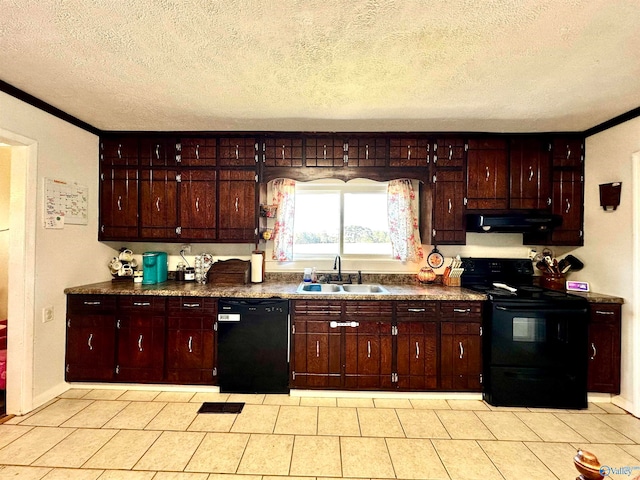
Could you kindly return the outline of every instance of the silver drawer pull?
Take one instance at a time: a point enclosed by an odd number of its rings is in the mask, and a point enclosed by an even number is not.
[[[470,308],[464,309],[455,308],[454,307],[453,312],[460,313],[470,313],[471,311],[471,309]]]
[[[101,305],[101,301],[84,301],[83,304],[86,305]]]
[[[606,311],[596,310],[596,312],[594,313],[601,315],[615,315],[615,313],[610,311]]]
[[[424,308],[408,308],[407,311],[410,312],[424,312],[427,310]]]
[[[133,302],[133,305],[136,306],[150,306],[150,302]]]
[[[351,321],[353,322],[342,322],[332,321],[330,322],[330,326],[331,328],[344,327],[352,327],[354,328],[359,326],[359,322]]]
[[[193,353],[192,346],[193,338],[191,335],[188,340],[188,347],[189,353]]]
[[[88,338],[88,344],[89,350],[93,350],[92,342],[93,334],[91,333]]]
[[[198,303],[183,303],[183,307],[188,308],[195,308],[200,307],[200,304]]]
[[[143,343],[143,336],[141,333],[138,340],[138,347],[140,352],[144,351],[143,350],[142,341]]]
[[[319,341],[316,341],[316,357],[318,358],[320,355]]]
[[[591,343],[591,347],[593,352],[592,357],[591,355],[590,360],[594,360],[597,354],[597,350],[594,344],[595,343]]]
[[[459,358],[462,359],[463,359],[464,354],[464,350],[462,342],[459,342],[460,355]]]
[[[367,341],[367,358],[371,358],[371,342],[369,341]]]
[[[417,342],[415,343],[416,349],[416,359],[419,359],[420,351],[419,346],[419,342]]]

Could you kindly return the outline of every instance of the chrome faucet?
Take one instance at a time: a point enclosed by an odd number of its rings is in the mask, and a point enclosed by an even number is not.
[[[336,270],[337,268],[338,272],[338,281],[340,282],[342,281],[341,264],[341,257],[338,255],[337,255],[334,260],[334,264],[333,269]]]

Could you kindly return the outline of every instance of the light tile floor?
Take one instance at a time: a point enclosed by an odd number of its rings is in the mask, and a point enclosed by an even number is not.
[[[335,478],[367,479],[538,480],[571,480],[577,477],[572,461],[578,447],[593,452],[603,464],[622,470],[606,478],[629,479],[640,473],[640,420],[611,404],[591,404],[585,411],[517,408],[497,408],[475,400],[392,399],[291,397],[284,395],[235,395],[204,393],[73,389],[27,416],[13,418],[0,426],[0,479],[143,480],[324,480]],[[196,414],[204,401],[246,402],[242,414]]]

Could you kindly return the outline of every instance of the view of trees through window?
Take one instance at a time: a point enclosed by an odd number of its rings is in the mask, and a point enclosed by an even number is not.
[[[391,247],[388,231],[386,196],[386,183],[369,181],[365,184],[308,184],[300,183],[296,184],[296,196],[294,230],[294,255],[310,256],[315,255],[391,255]]]

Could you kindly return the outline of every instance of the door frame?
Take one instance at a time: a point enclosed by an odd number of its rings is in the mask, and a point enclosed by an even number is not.
[[[633,234],[632,247],[632,279],[633,291],[632,304],[629,310],[633,312],[637,309],[640,304],[640,193],[640,151],[632,153],[631,157],[632,167],[632,230]],[[637,417],[640,417],[640,380],[637,379],[640,372],[640,352],[637,350],[640,345],[640,325],[638,321],[637,313],[632,313],[632,317],[627,319],[632,320],[631,333],[632,337],[631,342],[632,347],[628,353],[633,357],[630,359],[631,373],[628,377],[632,378],[631,393],[631,413]],[[625,310],[623,307],[623,316]]]
[[[10,228],[9,265],[7,352],[7,402],[6,409],[8,414],[23,414],[33,410],[34,390],[34,326],[36,243],[37,193],[37,141],[28,138],[0,128],[0,139],[11,146]]]

